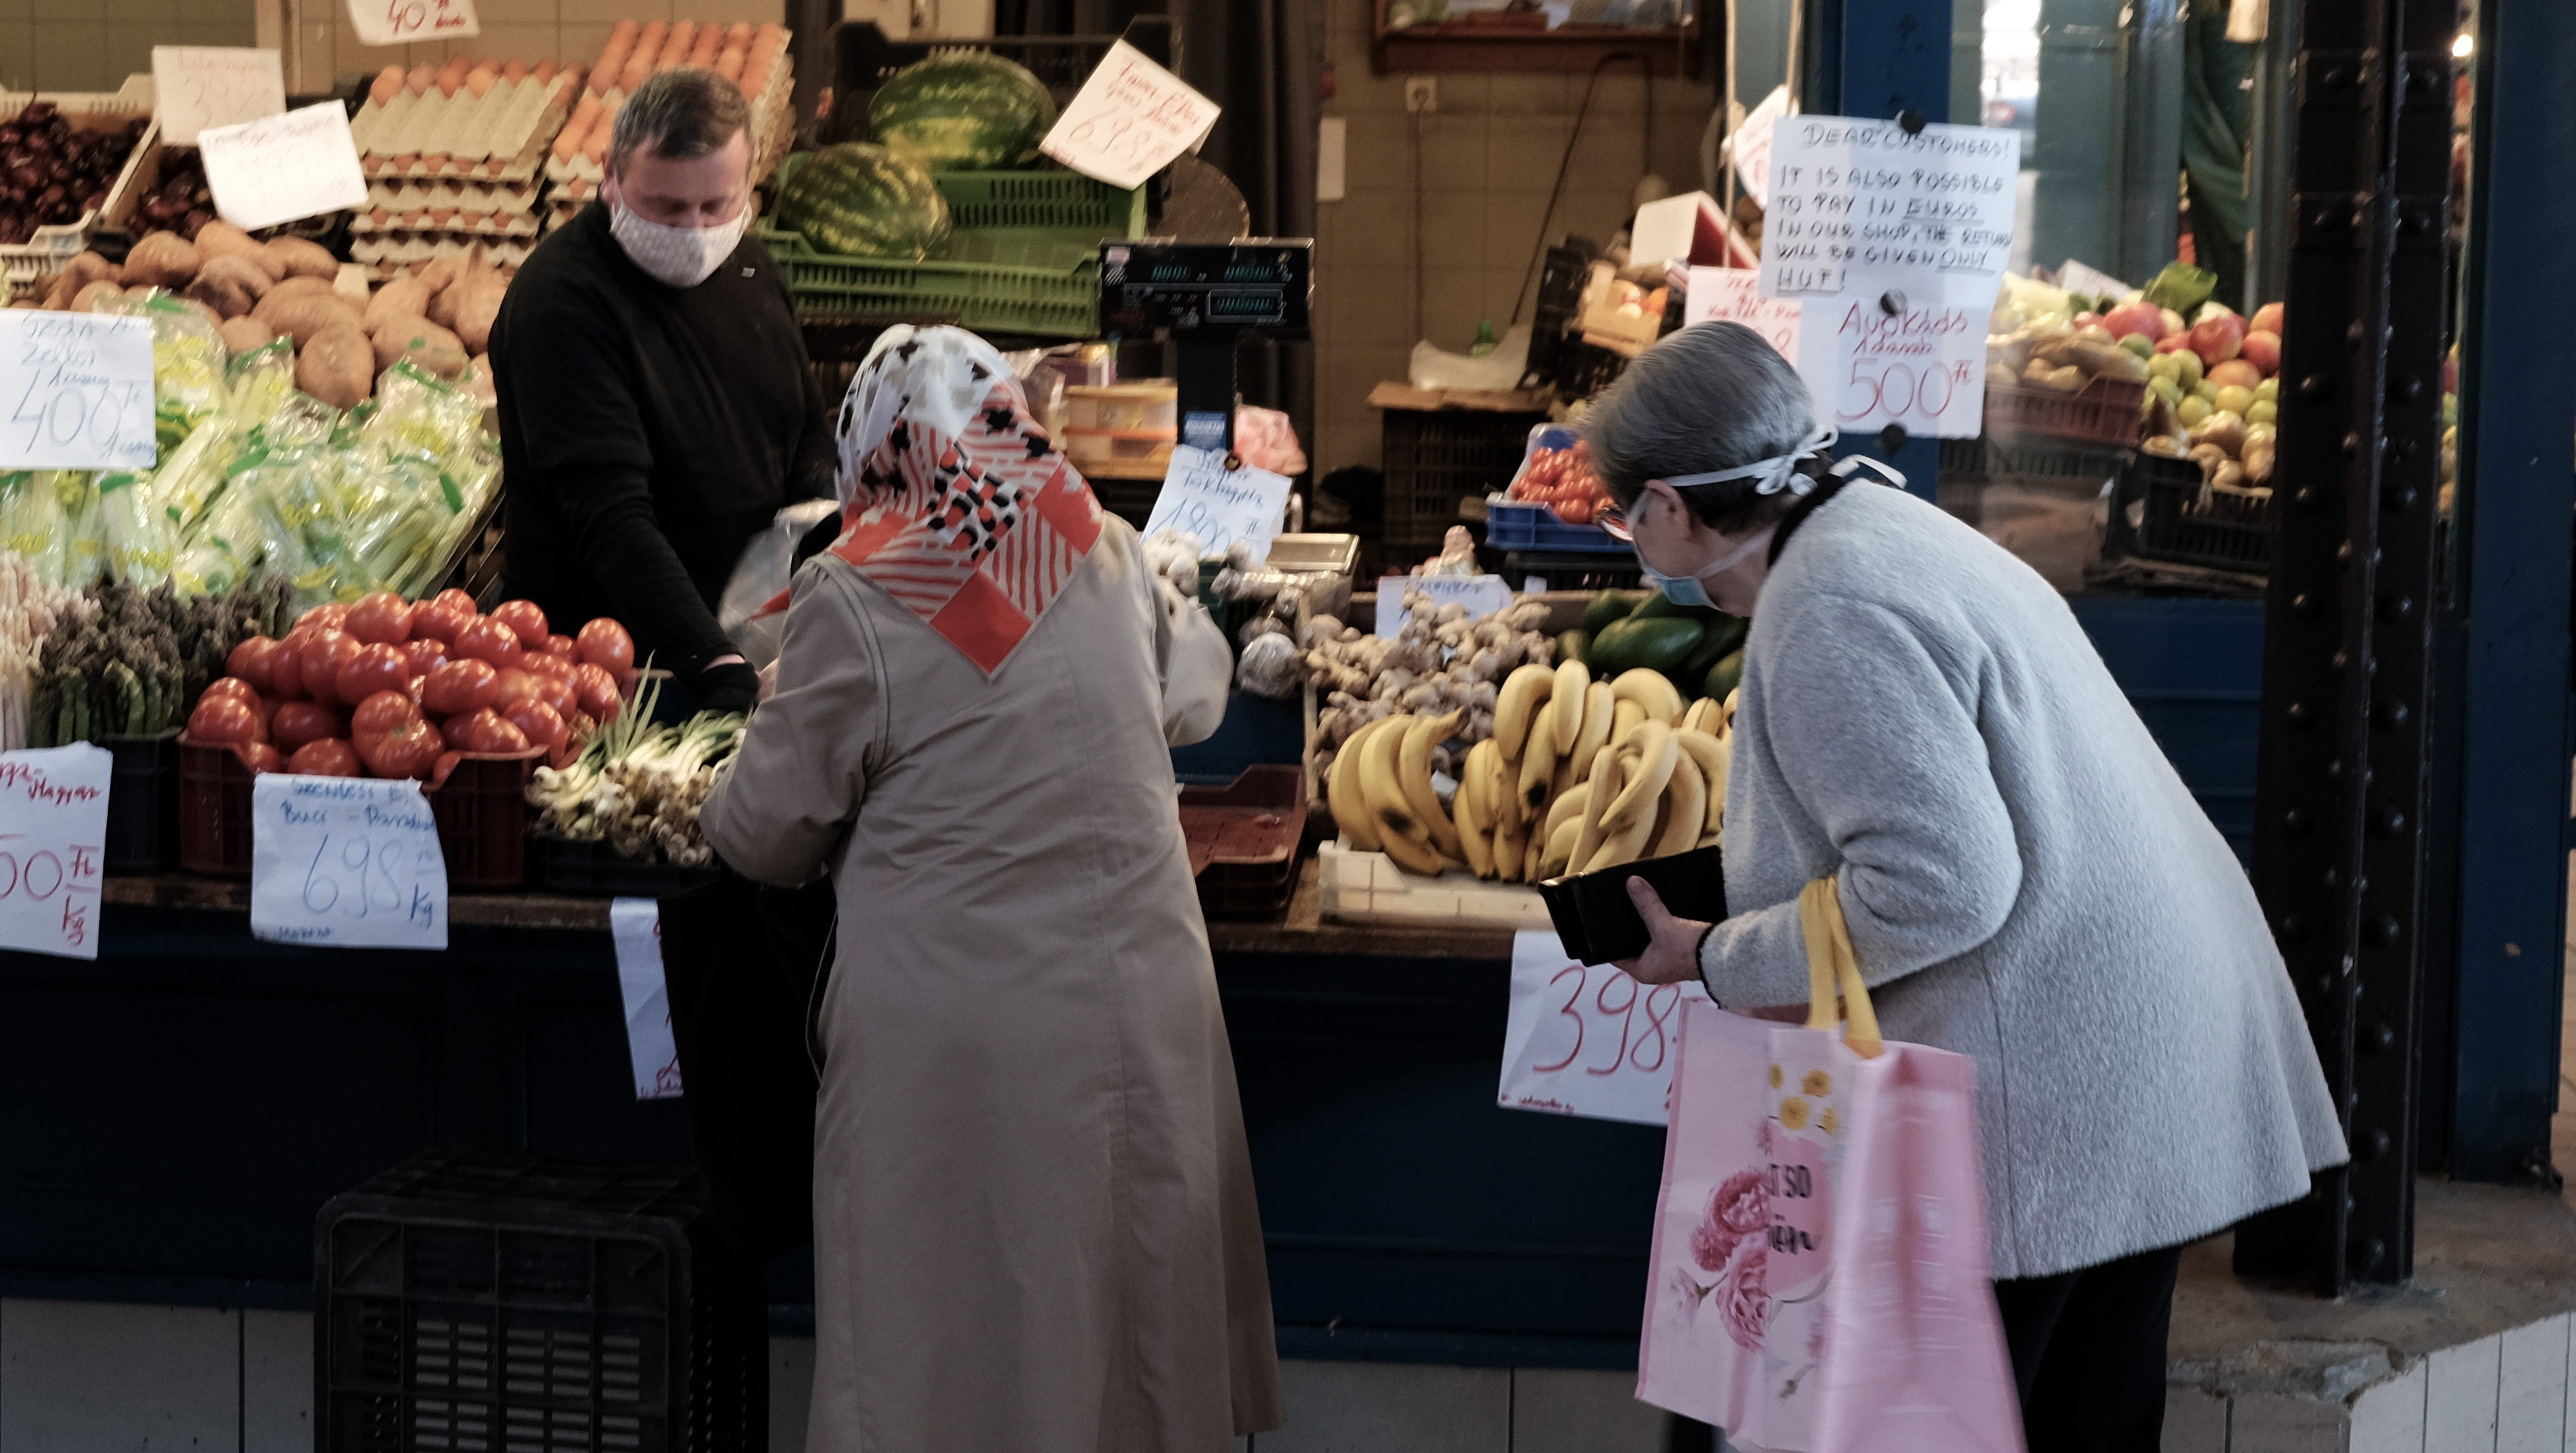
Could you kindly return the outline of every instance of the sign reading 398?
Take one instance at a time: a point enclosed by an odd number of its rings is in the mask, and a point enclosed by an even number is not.
[[[152,322],[136,317],[11,310],[0,313],[0,404],[9,411],[0,422],[0,469],[81,469],[126,471],[152,468],[157,460],[153,388],[154,338]]]

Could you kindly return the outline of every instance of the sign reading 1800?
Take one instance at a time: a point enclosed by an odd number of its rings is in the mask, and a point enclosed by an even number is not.
[[[0,406],[8,411],[0,423],[0,469],[47,468],[127,471],[152,468],[156,461],[151,325],[144,319],[10,309],[0,313]]]

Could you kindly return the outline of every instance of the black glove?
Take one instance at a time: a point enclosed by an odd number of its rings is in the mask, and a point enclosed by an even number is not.
[[[758,699],[759,681],[757,670],[746,663],[738,660],[701,669],[689,682],[689,688],[703,710],[719,712],[748,712]]]

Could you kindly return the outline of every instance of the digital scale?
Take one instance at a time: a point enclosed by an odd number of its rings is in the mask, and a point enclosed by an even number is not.
[[[1302,238],[1246,238],[1227,243],[1190,243],[1152,239],[1103,243],[1100,270],[1101,335],[1111,340],[1169,339],[1178,345],[1177,383],[1180,443],[1200,448],[1230,450],[1236,401],[1235,349],[1246,333],[1256,332],[1287,340],[1309,337],[1313,240]]]

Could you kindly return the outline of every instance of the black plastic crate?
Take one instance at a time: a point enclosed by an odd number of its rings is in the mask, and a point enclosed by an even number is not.
[[[101,738],[98,743],[111,753],[111,787],[102,857],[106,870],[120,872],[156,871],[176,865],[178,854],[178,733],[176,729],[158,736]]]
[[[1418,558],[1437,549],[1450,526],[1466,523],[1459,514],[1459,502],[1503,489],[1519,469],[1531,427],[1545,420],[1544,413],[1457,409],[1425,410],[1383,409],[1382,414],[1382,470],[1385,477],[1383,543],[1391,559]]]
[[[1557,368],[1558,395],[1569,402],[1592,397],[1616,381],[1629,362],[1628,357],[1614,350],[1581,341],[1580,336],[1567,338],[1560,349]]]
[[[1940,440],[1939,465],[1943,473],[1966,473],[1999,476],[2088,478],[2101,482],[2122,474],[2132,451],[2116,447],[2092,446],[2040,436],[2020,436],[2006,441],[1988,437]]]
[[[767,1448],[766,1307],[759,1277],[724,1265],[705,1224],[704,1189],[693,1168],[594,1163],[508,1151],[436,1150],[418,1156],[327,1203],[315,1225],[316,1439],[317,1453],[407,1453],[416,1449],[540,1450],[555,1453],[756,1453]]]
[[[2123,543],[2135,557],[2255,575],[2268,575],[2273,531],[2272,501],[2203,489],[2203,473],[2196,461],[2143,453],[2136,455],[2123,475],[2114,529],[2124,526]]]
[[[548,891],[590,896],[660,897],[706,886],[723,876],[716,866],[691,867],[659,862],[639,862],[622,857],[605,841],[586,841],[545,834],[532,834],[537,884]]]
[[[1562,350],[1577,313],[1593,256],[1588,248],[1567,244],[1547,248],[1539,280],[1523,386],[1530,387],[1555,383]]]

